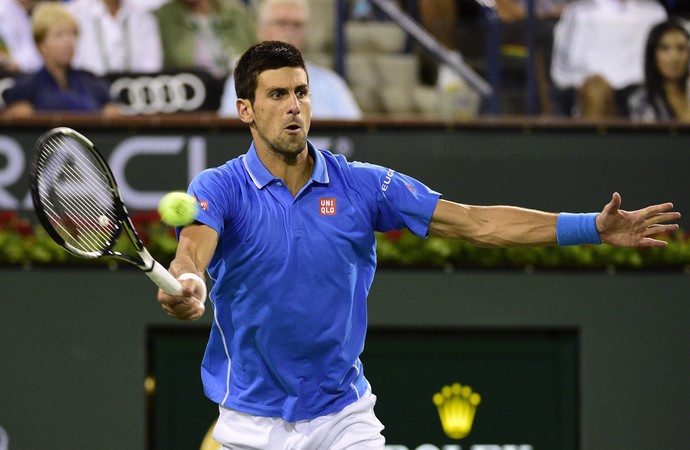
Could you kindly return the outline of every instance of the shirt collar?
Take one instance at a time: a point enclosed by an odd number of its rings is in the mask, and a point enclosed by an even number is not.
[[[244,159],[244,165],[253,182],[258,189],[261,189],[276,179],[261,162],[255,148],[253,141]],[[323,154],[315,148],[311,142],[307,141],[309,155],[313,157],[315,162],[312,174],[309,181],[324,184],[329,184],[329,177],[327,168]]]

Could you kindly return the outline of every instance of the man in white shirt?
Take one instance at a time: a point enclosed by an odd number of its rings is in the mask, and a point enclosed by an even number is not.
[[[358,120],[363,116],[361,111],[344,79],[328,68],[307,62],[307,67],[309,75],[309,84],[312,100],[312,118],[317,119],[333,119]],[[308,3],[304,0],[265,0],[259,6],[258,10],[257,33],[260,41],[276,40],[292,44],[299,49],[303,48],[305,33],[309,18],[309,10]],[[231,74],[227,80],[219,111],[220,115],[228,117],[237,117],[237,98],[234,85],[234,78]]]
[[[164,4],[169,0],[135,0],[138,6],[139,5],[143,10],[150,11],[154,11]]]
[[[141,9],[135,0],[73,0],[66,5],[79,23],[80,35],[76,53],[73,63],[74,68],[86,70],[100,76],[113,73],[154,73],[162,70],[162,51],[157,21],[151,12]]]
[[[573,92],[577,95],[576,107],[583,118],[598,118],[624,115],[627,93],[644,79],[643,69],[644,49],[648,33],[653,26],[667,18],[667,14],[663,6],[655,0],[578,0],[567,4],[555,29],[551,76],[556,86],[562,90]]]
[[[43,62],[35,44],[32,33],[32,27],[29,12],[34,2],[30,0],[0,0],[0,41],[4,43],[6,53],[0,65],[0,70],[27,72],[34,72],[42,66]]]

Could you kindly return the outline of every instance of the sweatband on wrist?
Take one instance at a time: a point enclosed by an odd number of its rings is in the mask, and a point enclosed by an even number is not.
[[[193,273],[182,273],[178,278],[178,280],[182,280],[193,279],[200,283],[203,288],[202,290],[202,294],[200,299],[203,305],[203,303],[205,303],[207,295],[207,289],[205,281],[200,277],[197,275]]]
[[[582,214],[564,213],[560,213],[557,218],[556,233],[557,242],[561,246],[591,244],[600,244],[601,240],[596,225],[596,218],[600,213],[586,213]]]

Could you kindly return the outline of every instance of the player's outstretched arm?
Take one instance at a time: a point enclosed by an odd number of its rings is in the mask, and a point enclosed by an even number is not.
[[[668,245],[666,241],[655,239],[654,236],[679,229],[677,224],[668,224],[667,222],[678,220],[681,216],[679,212],[673,212],[673,203],[664,203],[650,206],[634,211],[627,211],[620,209],[622,200],[620,195],[616,191],[610,201],[596,218],[596,226],[600,236],[601,242],[624,247],[660,247]]]
[[[456,203],[440,199],[434,211],[429,230],[429,235],[465,240],[478,246],[489,247],[543,246],[556,244],[556,232],[557,214],[510,206],[476,206]]]
[[[476,206],[459,204],[443,200],[439,201],[433,214],[429,230],[430,235],[466,240],[480,246],[493,247],[501,247],[592,244],[606,243],[618,246],[635,247],[666,246],[666,241],[654,239],[656,235],[678,229],[678,225],[666,223],[679,219],[680,213],[672,211],[673,205],[669,203],[654,205],[635,211],[620,210],[621,198],[618,193],[614,193],[611,201],[606,205],[601,213],[581,214],[562,213],[558,214],[509,206]]]
[[[205,280],[205,273],[218,241],[218,235],[213,229],[205,225],[195,224],[182,228],[175,258],[170,265],[170,273],[178,279],[183,287],[183,294],[179,296],[171,296],[159,289],[157,298],[164,311],[172,317],[183,320],[195,320],[201,317],[206,309],[204,305],[206,288],[199,280]]]

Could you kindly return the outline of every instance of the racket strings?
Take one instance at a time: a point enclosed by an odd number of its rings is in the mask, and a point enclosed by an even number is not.
[[[39,181],[38,192],[47,216],[56,232],[64,239],[66,244],[78,252],[87,254],[94,252],[100,253],[109,248],[119,232],[119,225],[114,200],[114,195],[108,177],[104,174],[98,161],[78,142],[71,138],[57,136],[47,141],[38,160]]]

